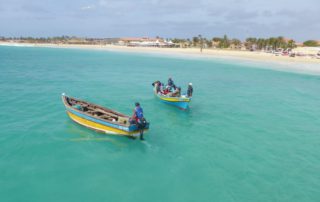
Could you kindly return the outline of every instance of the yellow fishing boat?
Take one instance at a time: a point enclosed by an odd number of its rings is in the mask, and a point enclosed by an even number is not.
[[[62,94],[62,101],[66,109],[67,114],[72,120],[81,125],[85,126],[94,130],[102,132],[108,134],[120,135],[125,136],[135,137],[140,135],[141,130],[145,131],[149,129],[149,123],[146,123],[143,129],[136,124],[131,121],[129,116],[101,106],[84,101],[71,97]]]
[[[178,97],[172,97],[168,95],[165,95],[159,92],[157,92],[157,88],[159,84],[159,81],[157,81],[152,84],[154,87],[154,89],[153,90],[155,95],[163,102],[167,104],[172,105],[179,108],[183,110],[186,110],[189,106],[189,104],[191,100],[191,98],[186,96],[187,95],[182,95]]]

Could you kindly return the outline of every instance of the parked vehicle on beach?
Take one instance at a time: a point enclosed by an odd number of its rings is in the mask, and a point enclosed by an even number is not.
[[[294,53],[290,53],[289,57],[290,56],[291,57],[295,57],[296,54]]]
[[[273,53],[276,55],[274,56],[278,56],[282,55],[282,52],[277,51]]]
[[[279,56],[283,54],[283,49],[279,48],[275,50],[274,53],[276,56]]]
[[[301,52],[299,52],[295,54],[297,55],[295,56],[305,56],[307,55]]]

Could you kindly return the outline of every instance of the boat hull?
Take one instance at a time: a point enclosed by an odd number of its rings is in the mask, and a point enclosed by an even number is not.
[[[185,101],[175,100],[163,98],[162,99],[159,95],[158,97],[161,101],[161,102],[177,107],[183,110],[186,110],[189,106],[189,102],[191,101]]]

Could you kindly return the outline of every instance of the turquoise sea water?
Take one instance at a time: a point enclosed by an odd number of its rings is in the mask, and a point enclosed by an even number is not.
[[[142,202],[185,201],[253,201],[266,202],[275,201],[305,202],[320,201],[320,76],[315,76],[282,72],[249,67],[232,61],[188,59],[136,54],[83,50],[22,47],[0,47],[0,194],[0,201],[137,201]],[[92,131],[73,122],[66,115],[60,96],[62,92],[111,108],[124,113],[131,114],[134,102],[139,101],[144,109],[146,118],[151,122],[151,128],[144,142],[123,137],[109,136]],[[161,103],[153,96],[151,83],[156,80],[166,81],[170,75],[185,91],[188,82],[193,82],[195,91],[190,110],[183,111]]]

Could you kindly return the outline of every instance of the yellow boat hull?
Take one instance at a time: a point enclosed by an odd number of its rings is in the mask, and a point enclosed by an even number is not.
[[[86,119],[80,117],[76,115],[71,113],[72,112],[67,111],[68,116],[74,121],[79,124],[97,131],[102,132],[108,134],[120,135],[127,136],[138,136],[139,134],[139,132],[138,131],[132,132],[128,132],[124,131],[114,128],[103,125]]]

